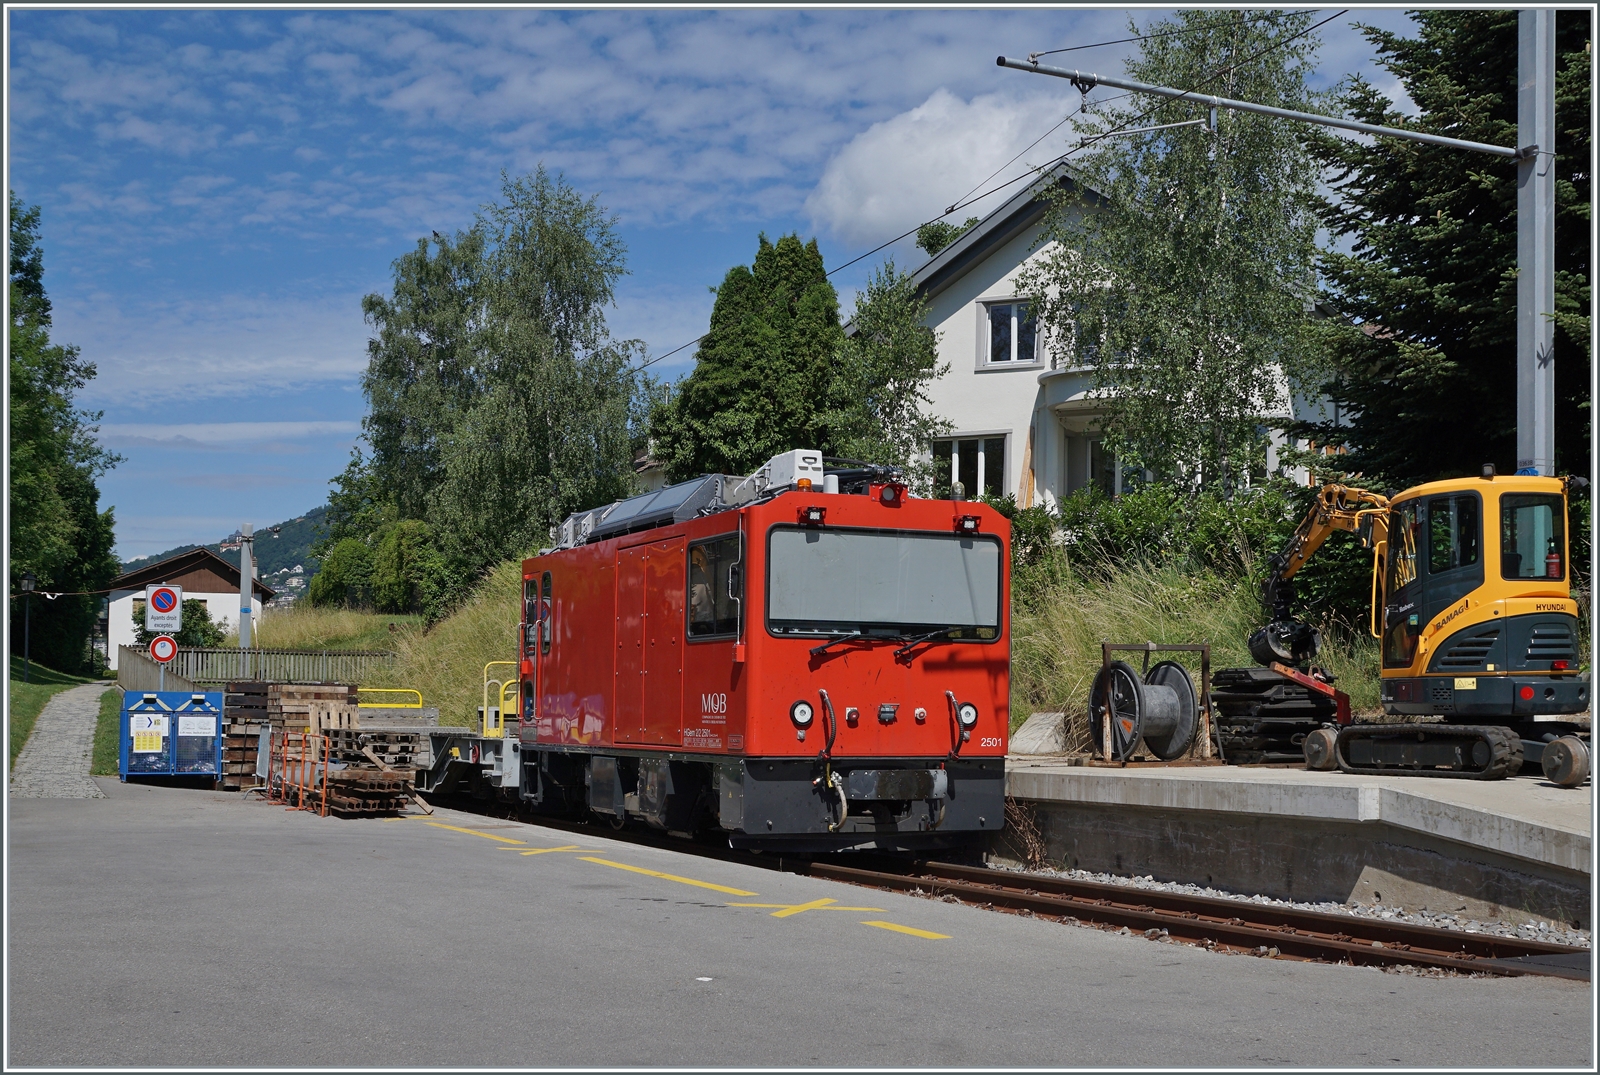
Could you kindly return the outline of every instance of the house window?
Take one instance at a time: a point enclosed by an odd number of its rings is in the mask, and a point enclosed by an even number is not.
[[[935,497],[948,499],[952,494],[953,482],[960,481],[966,498],[975,499],[984,496],[997,497],[1004,495],[1006,471],[1006,436],[958,438],[935,441],[933,447],[935,466]]]
[[[987,305],[987,340],[985,361],[989,364],[1025,364],[1036,362],[1037,329],[1036,320],[1026,302],[1007,302]]]
[[[1096,434],[1076,435],[1070,433],[1065,436],[1064,469],[1062,488],[1067,496],[1087,487],[1094,487],[1105,495],[1112,496],[1128,492],[1153,479],[1151,473],[1133,465],[1121,463],[1111,451],[1105,447],[1102,437]]]

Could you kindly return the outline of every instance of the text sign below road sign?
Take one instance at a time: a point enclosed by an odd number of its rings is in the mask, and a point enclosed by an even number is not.
[[[153,584],[147,586],[145,605],[145,629],[152,632],[173,633],[181,631],[182,607],[182,587],[177,585]]]
[[[152,640],[150,647],[150,654],[153,660],[164,665],[175,657],[178,649],[177,644],[171,636],[161,635]]]

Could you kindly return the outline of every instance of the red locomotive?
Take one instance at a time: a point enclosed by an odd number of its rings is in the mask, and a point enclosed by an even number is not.
[[[949,846],[1002,828],[1009,709],[1009,525],[1002,515],[977,502],[913,499],[895,469],[825,462],[817,451],[796,451],[777,457],[750,478],[710,475],[567,518],[556,546],[524,561],[518,795],[544,810],[593,810],[619,826],[631,818],[674,833],[723,831],[733,846],[819,851],[853,848],[907,849]]]

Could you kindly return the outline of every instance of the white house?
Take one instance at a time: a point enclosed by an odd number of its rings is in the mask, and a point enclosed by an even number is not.
[[[1043,254],[1041,243],[1051,187],[1077,191],[1081,202],[1091,206],[1097,195],[1077,185],[1062,168],[1028,186],[977,223],[913,274],[914,285],[928,304],[927,324],[939,334],[940,358],[950,370],[929,388],[933,412],[953,423],[953,435],[934,443],[935,460],[950,467],[950,481],[960,480],[968,496],[1014,494],[1019,506],[1049,505],[1087,485],[1096,484],[1109,493],[1121,492],[1125,475],[1109,452],[1103,451],[1098,430],[1104,407],[1093,397],[1094,371],[1087,367],[1055,364],[1019,297],[1017,278],[1024,265]],[[1297,399],[1293,406],[1297,419],[1319,403]],[[1269,450],[1269,466],[1276,465],[1275,451]]]
[[[241,606],[240,569],[208,549],[197,548],[162,561],[142,566],[113,579],[109,596],[107,630],[109,667],[116,669],[120,645],[135,645],[137,625],[134,620],[134,602],[143,601],[148,584],[168,584],[182,587],[184,600],[204,600],[211,619],[230,631],[237,630]],[[259,624],[263,606],[275,597],[275,591],[253,579],[251,614],[253,623]]]

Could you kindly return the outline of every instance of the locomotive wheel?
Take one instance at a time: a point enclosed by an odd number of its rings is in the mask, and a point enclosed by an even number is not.
[[[1591,762],[1588,744],[1576,736],[1561,737],[1546,745],[1542,754],[1542,766],[1545,777],[1559,787],[1576,787],[1590,776]]]
[[[1307,734],[1303,743],[1303,751],[1307,768],[1311,770],[1325,771],[1337,769],[1338,765],[1335,755],[1335,745],[1337,738],[1337,730],[1333,728],[1318,728]]]
[[[1092,738],[1098,753],[1105,757],[1108,748],[1104,741],[1104,716],[1109,707],[1111,719],[1110,755],[1120,761],[1126,761],[1136,749],[1142,734],[1142,716],[1145,709],[1142,686],[1137,672],[1125,662],[1118,661],[1101,669],[1094,680],[1089,700],[1089,720]]]
[[[1182,756],[1192,745],[1199,726],[1199,704],[1192,680],[1184,667],[1175,661],[1162,661],[1151,668],[1144,678],[1146,687],[1164,688],[1172,692],[1176,701],[1176,712],[1167,712],[1173,707],[1157,705],[1158,691],[1145,691],[1143,700],[1146,705],[1143,733],[1145,744],[1161,761],[1170,761]],[[1151,719],[1158,714],[1166,719]]]

